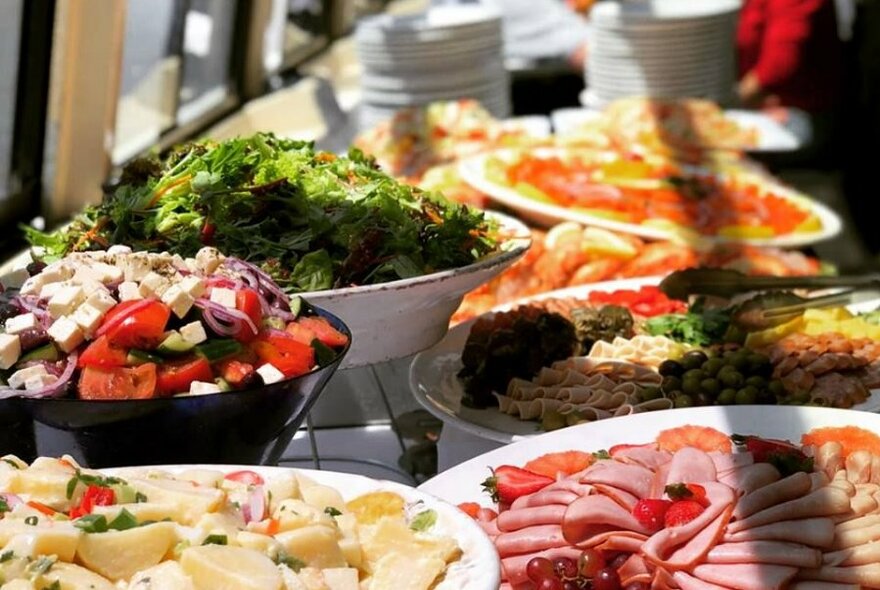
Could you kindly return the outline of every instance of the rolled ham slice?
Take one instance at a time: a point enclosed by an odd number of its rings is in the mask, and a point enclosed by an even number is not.
[[[858,484],[870,482],[871,478],[872,454],[866,450],[858,450],[849,454],[846,458],[844,463],[847,474],[847,480],[854,484]]]
[[[849,497],[843,490],[830,486],[808,494],[802,497],[769,507],[742,520],[732,522],[728,527],[728,533],[734,533],[751,528],[785,520],[823,516],[829,516],[850,511],[850,502]]]
[[[871,564],[848,567],[835,567],[827,566],[813,570],[805,570],[801,572],[800,577],[806,579],[847,584],[855,584],[863,587],[872,588],[876,588],[880,587],[880,563],[875,563]]]
[[[696,566],[693,570],[693,575],[702,580],[725,587],[737,590],[781,590],[798,572],[797,568],[786,566],[749,563],[745,564],[703,564]]]
[[[815,460],[815,467],[825,472],[832,479],[839,470],[844,468],[845,464],[842,445],[837,442],[831,441],[825,443],[816,450],[814,458]]]
[[[843,549],[873,542],[880,541],[880,525],[875,524],[873,525],[850,529],[836,529],[833,545],[833,549]]]
[[[674,453],[667,476],[666,485],[678,483],[694,483],[715,482],[717,478],[715,463],[708,453],[694,448],[686,447]]]
[[[736,543],[723,543],[711,548],[706,557],[706,563],[761,563],[792,566],[802,568],[816,568],[821,566],[823,557],[821,551],[800,544],[776,541],[749,541]]]
[[[857,493],[851,498],[850,502],[851,510],[854,515],[861,516],[870,514],[876,511],[878,507],[878,503],[873,496],[867,493]]]
[[[733,513],[733,519],[741,520],[769,507],[808,494],[812,485],[811,477],[806,473],[800,472],[760,488],[747,494],[738,501]]]
[[[563,536],[562,529],[559,525],[540,525],[512,532],[502,533],[495,540],[496,548],[501,558],[535,552],[558,547],[565,547],[569,545]]]
[[[576,500],[579,496],[578,494],[568,490],[560,489],[544,489],[533,494],[519,497],[512,503],[510,508],[514,510],[518,509],[556,504],[565,506]]]
[[[649,583],[652,577],[647,564],[643,558],[636,554],[631,555],[617,571],[621,579],[621,585],[624,587],[631,583],[647,580]]]
[[[565,513],[562,523],[562,532],[565,540],[574,545],[589,545],[593,537],[605,533],[621,531],[630,531],[645,535],[649,535],[652,531],[646,528],[628,511],[606,496],[596,494],[580,498],[569,506]]]
[[[811,482],[811,487],[810,491],[814,491],[820,488],[827,486],[831,480],[828,475],[821,471],[817,471],[810,474]]]
[[[719,481],[737,490],[742,494],[747,494],[772,483],[780,479],[780,475],[777,469],[768,463],[755,463],[732,471],[719,478]]]
[[[872,563],[880,563],[880,543],[873,542],[866,544],[852,547],[824,554],[823,559],[823,564],[830,566],[843,566],[864,565]]]
[[[526,567],[529,561],[536,557],[542,557],[551,560],[564,557],[577,561],[582,552],[578,549],[570,547],[560,547],[512,557],[508,557],[501,560],[503,577],[509,583],[514,586],[525,584],[530,582],[526,574]]]
[[[852,584],[839,584],[831,582],[811,581],[795,581],[789,585],[789,590],[859,590],[859,586]]]
[[[635,464],[655,471],[659,466],[669,462],[672,458],[672,454],[666,451],[657,450],[653,445],[640,446],[623,447],[613,452],[612,456],[615,460],[630,464]]]
[[[681,590],[729,590],[728,588],[711,583],[694,577],[689,574],[682,571],[677,571],[672,575],[673,579],[678,585]]]
[[[727,474],[732,471],[752,464],[755,462],[752,454],[748,452],[738,453],[725,453],[714,451],[708,453],[714,462],[716,471],[719,476]]]
[[[560,505],[548,505],[518,509],[512,509],[502,512],[496,520],[498,529],[502,532],[510,532],[519,530],[534,526],[550,524],[557,525],[561,523],[567,507]]]
[[[650,493],[655,472],[639,465],[629,465],[620,463],[616,461],[600,461],[583,472],[580,478],[580,483],[593,484],[602,484],[614,487],[630,493],[639,498],[646,498]]]
[[[498,529],[497,520],[485,521],[477,521],[477,523],[488,536],[494,539],[496,537],[501,534],[501,531]]]
[[[871,483],[880,484],[880,455],[876,454],[873,454],[871,464]]]
[[[610,498],[623,508],[631,512],[637,503],[639,499],[633,495],[623,490],[602,484],[595,484],[596,491]]]
[[[787,520],[748,529],[735,533],[727,533],[722,540],[726,542],[738,542],[764,540],[773,541],[796,542],[819,548],[830,548],[834,542],[835,532],[835,525],[831,519],[819,517],[809,519]]]
[[[591,546],[598,550],[607,551],[638,553],[641,549],[643,543],[647,540],[647,536],[628,532],[616,532],[592,538],[592,540],[595,544]]]

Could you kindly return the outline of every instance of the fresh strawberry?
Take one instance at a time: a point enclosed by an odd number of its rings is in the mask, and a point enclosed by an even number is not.
[[[503,465],[493,470],[493,475],[485,480],[482,485],[485,491],[489,493],[494,501],[504,504],[509,504],[518,498],[538,491],[553,483],[554,479],[543,475],[537,474],[515,466]]]
[[[555,478],[560,474],[565,476],[574,474],[587,468],[596,460],[592,454],[574,450],[546,454],[530,461],[524,465],[524,469],[544,476]]]
[[[700,515],[706,508],[695,500],[680,500],[673,503],[665,513],[664,521],[665,527],[671,527],[680,526],[688,523]]]
[[[642,499],[637,502],[632,511],[633,516],[644,526],[652,531],[656,531],[663,527],[668,509],[673,505],[672,501],[660,499]]]
[[[805,455],[800,448],[788,441],[775,439],[766,439],[754,436],[733,434],[730,439],[737,445],[743,447],[752,454],[755,462],[760,463],[772,463],[784,477],[800,471],[809,473],[813,471],[813,459]]]
[[[457,507],[464,512],[473,519],[477,519],[477,516],[482,507],[478,504],[473,502],[460,503]]]
[[[667,496],[672,500],[685,500],[683,499],[693,500],[699,503],[704,507],[710,505],[706,496],[706,492],[704,487],[698,484],[688,483],[677,483],[667,485],[664,490]]]

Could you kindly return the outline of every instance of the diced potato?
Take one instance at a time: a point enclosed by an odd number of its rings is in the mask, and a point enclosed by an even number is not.
[[[347,503],[347,510],[354,514],[358,522],[362,525],[374,524],[384,517],[397,517],[403,519],[405,503],[402,497],[392,492],[382,491],[363,495]]]
[[[4,463],[8,468],[16,470],[22,470],[28,467],[27,463],[15,455],[7,454],[0,457],[0,463]]]
[[[167,561],[137,573],[129,583],[127,590],[195,590],[193,582],[176,561]]]
[[[383,557],[392,553],[438,559],[445,563],[456,559],[460,554],[460,550],[454,539],[446,537],[438,537],[414,533],[404,521],[388,518],[383,520],[377,525],[363,529],[361,539],[363,552],[367,570],[375,572],[378,563]]]
[[[239,546],[257,551],[271,557],[277,555],[281,545],[276,539],[271,536],[247,531],[239,531],[235,538],[236,542]]]
[[[113,580],[128,580],[137,572],[160,563],[176,541],[175,524],[168,522],[160,522],[123,531],[110,531],[102,533],[84,534],[77,550],[77,558],[84,565],[104,576]]]
[[[330,590],[359,590],[359,578],[358,571],[353,568],[329,568],[322,571],[324,582]]]
[[[73,526],[66,526],[59,523],[55,526],[47,527],[27,527],[30,531],[21,533],[13,537],[6,543],[1,552],[12,550],[16,555],[35,557],[42,555],[56,555],[59,560],[69,562],[73,561],[82,532]]]
[[[58,510],[68,511],[72,503],[67,497],[67,490],[68,484],[75,475],[72,469],[65,468],[56,460],[44,460],[40,458],[28,469],[19,471],[16,476],[10,481],[6,491],[21,495],[26,495],[33,500],[40,502]]]
[[[297,573],[282,565],[278,566],[282,576],[284,590],[310,590],[301,579]]]
[[[408,555],[400,553],[392,553],[383,557],[377,564],[369,586],[370,590],[426,590],[431,587],[438,576],[442,574],[447,564],[442,559]]]
[[[283,501],[290,499],[301,499],[299,483],[294,473],[290,472],[284,472],[284,473],[270,479],[266,483],[265,488],[270,499],[269,508],[270,513],[274,513]]]
[[[161,521],[167,519],[177,522],[184,517],[179,505],[168,503],[144,502],[142,503],[122,504],[118,504],[110,506],[97,506],[93,507],[92,513],[105,516],[109,522],[115,519],[124,509],[134,516],[138,522],[153,521]]]
[[[130,479],[129,484],[146,496],[148,502],[174,505],[181,512],[181,523],[191,525],[198,521],[205,513],[218,511],[225,497],[224,492],[218,489],[195,486],[190,482],[164,479]]]
[[[363,553],[360,541],[356,538],[347,536],[343,536],[338,542],[340,548],[344,556],[346,561],[350,566],[358,568],[362,567],[363,563]]]
[[[451,563],[461,557],[462,551],[453,537],[442,537],[417,533],[413,536],[415,536],[420,555],[428,557],[435,557],[443,560],[447,563]]]
[[[289,576],[295,579],[295,584],[289,587],[295,590],[330,590],[324,580],[322,570],[311,567],[305,567],[295,574],[290,569],[284,568],[293,575]],[[284,580],[287,581],[287,575]]]
[[[195,526],[203,532],[206,536],[213,534],[225,535],[229,541],[234,541],[239,531],[239,527],[243,526],[243,523],[230,515],[222,513],[209,513],[201,517]]]
[[[118,590],[112,583],[103,577],[85,568],[76,565],[58,562],[47,573],[42,576],[44,587],[57,581],[59,583],[61,590]]]
[[[273,518],[279,521],[279,531],[284,531],[293,530],[314,524],[323,524],[327,526],[333,526],[333,522],[332,517],[323,512],[323,508],[319,508],[311,505],[301,500],[289,499],[281,502],[273,514]]]
[[[224,473],[218,470],[198,469],[190,469],[179,473],[175,477],[178,479],[190,481],[204,487],[215,488],[219,487],[224,478]]]
[[[339,536],[338,531],[330,527],[322,525],[312,525],[298,529],[277,534],[276,539],[284,548],[287,554],[303,561],[310,566],[322,568],[347,566],[344,555],[338,543]]]
[[[345,510],[345,502],[338,491],[328,486],[316,485],[302,490],[301,493],[304,501],[322,510],[331,507],[339,511]]]
[[[13,555],[13,557],[1,563],[0,564],[0,581],[5,580],[10,581],[16,579],[26,577],[26,571],[29,561],[26,557],[23,556]]]
[[[22,579],[20,578],[6,583],[0,586],[0,590],[36,590],[33,582],[27,579]]]
[[[281,572],[268,557],[256,551],[244,548],[216,545],[207,545],[186,549],[181,556],[181,565],[186,573],[192,578],[197,590],[281,590],[283,585]]]

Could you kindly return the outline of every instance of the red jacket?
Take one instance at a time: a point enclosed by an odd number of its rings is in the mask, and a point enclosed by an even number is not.
[[[837,29],[834,0],[745,0],[741,11],[737,34],[738,63],[740,77],[753,70],[765,91],[778,96],[782,105],[800,108],[809,112],[824,112],[834,108],[841,90],[842,48]]]

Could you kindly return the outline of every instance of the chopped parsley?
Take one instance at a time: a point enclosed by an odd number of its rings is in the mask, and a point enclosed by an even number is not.
[[[3,563],[9,561],[14,558],[15,554],[11,549],[0,554],[0,563]]]
[[[19,470],[21,469],[20,465],[13,460],[8,458],[3,458],[2,460],[6,463],[13,467],[14,469]]]
[[[74,477],[67,483],[66,495],[67,499],[72,499],[79,482],[87,486],[94,486],[108,488],[114,485],[124,485],[126,482],[120,478],[86,474],[82,473],[78,468]]]
[[[301,569],[305,568],[307,564],[300,559],[289,555],[283,550],[280,549],[274,560],[276,564],[285,566],[298,573]]]
[[[603,449],[592,453],[593,457],[597,460],[608,460],[613,459],[607,450]]]
[[[6,500],[3,496],[0,496],[0,514],[11,511],[10,510],[10,508]]]
[[[46,573],[50,570],[57,560],[57,556],[42,556],[29,564],[26,569],[29,576],[33,578],[36,578]]]
[[[206,537],[202,544],[203,545],[228,545],[228,539],[227,535],[221,534],[211,534]]]
[[[410,529],[419,532],[427,531],[435,525],[437,520],[437,514],[432,508],[421,512],[414,517],[410,523]]]
[[[42,586],[44,587],[40,590],[62,590],[59,580],[55,580],[48,586]]]
[[[335,508],[331,506],[329,506],[324,509],[325,513],[332,517],[334,517],[338,516],[342,514],[342,512]]]

